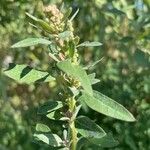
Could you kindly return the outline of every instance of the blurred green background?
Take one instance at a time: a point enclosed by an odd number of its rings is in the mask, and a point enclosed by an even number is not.
[[[66,5],[73,7],[74,12],[78,7],[80,11],[74,22],[75,32],[81,37],[81,41],[99,41],[103,43],[103,46],[94,48],[86,48],[79,51],[81,59],[84,65],[91,63],[103,57],[105,58],[96,66],[88,72],[96,71],[97,77],[102,81],[98,84],[94,85],[94,89],[98,90],[122,104],[136,117],[137,121],[134,123],[128,123],[109,118],[99,114],[86,108],[80,113],[87,115],[94,120],[108,132],[111,132],[120,144],[111,150],[150,150],[150,0],[64,0]],[[44,150],[49,149],[45,146],[40,146],[34,143],[32,135],[34,131],[34,126],[39,119],[36,113],[38,106],[46,100],[54,97],[53,92],[58,91],[54,84],[41,84],[29,86],[25,85],[20,85],[9,79],[0,72],[0,150]],[[26,63],[41,69],[50,69],[51,61],[44,50],[45,47],[34,47],[19,49],[10,49],[10,46],[18,41],[28,37],[40,37],[40,32],[35,29],[28,24],[25,14],[27,12],[40,17],[42,2],[46,5],[53,3],[61,4],[62,0],[0,0],[0,68],[5,67],[11,62],[20,63]],[[48,122],[50,126],[55,126],[50,122]]]

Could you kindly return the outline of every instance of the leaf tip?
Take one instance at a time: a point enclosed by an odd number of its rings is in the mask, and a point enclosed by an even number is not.
[[[26,14],[28,17],[32,17],[30,16],[32,15],[27,12],[25,12],[25,16]]]
[[[9,48],[15,48],[15,44],[14,44]]]
[[[137,121],[133,115],[131,113],[131,116],[129,122],[133,122]]]
[[[128,111],[129,116],[128,117],[128,118],[122,120],[125,121],[129,122],[133,122],[137,121],[133,115]]]

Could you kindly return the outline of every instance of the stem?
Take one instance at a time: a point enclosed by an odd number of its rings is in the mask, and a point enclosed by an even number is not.
[[[69,123],[71,137],[70,142],[70,150],[76,150],[77,140],[77,132],[75,126],[75,120],[74,122],[75,118],[74,115],[72,115],[72,116]],[[74,113],[74,112],[76,109],[76,102],[74,98],[72,98],[70,102],[70,105],[71,103],[69,110],[70,108],[71,114],[75,114]]]
[[[77,140],[77,131],[76,130],[74,121],[70,124],[71,134],[71,141],[70,150],[76,150]]]

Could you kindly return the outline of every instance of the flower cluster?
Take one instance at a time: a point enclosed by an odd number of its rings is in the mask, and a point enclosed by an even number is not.
[[[64,26],[63,19],[64,16],[62,12],[58,9],[56,5],[49,5],[45,7],[44,8],[44,12],[48,18],[50,22],[50,24],[51,22],[57,31],[62,31]]]

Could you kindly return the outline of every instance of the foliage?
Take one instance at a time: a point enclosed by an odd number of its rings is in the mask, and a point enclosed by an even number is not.
[[[48,72],[38,71],[27,66],[23,65],[10,65],[8,69],[3,71],[5,75],[21,83],[25,83],[30,84],[36,82],[50,82],[55,80],[57,81],[57,85],[61,87],[59,91],[61,98],[58,96],[57,101],[46,103],[43,107],[39,108],[39,114],[57,113],[56,111],[63,117],[59,119],[66,118],[67,121],[62,122],[62,132],[66,134],[64,138],[63,135],[60,136],[50,129],[48,131],[45,129],[46,125],[40,126],[40,132],[38,128],[34,136],[37,140],[58,149],[69,149],[74,150],[79,149],[77,146],[80,138],[84,137],[92,144],[99,146],[98,144],[99,140],[107,135],[103,129],[93,122],[87,117],[83,116],[77,116],[81,105],[83,104],[79,101],[84,101],[88,106],[94,110],[109,116],[126,121],[135,121],[133,115],[121,105],[104,95],[97,91],[93,91],[89,77],[84,69],[79,65],[78,52],[78,47],[85,46],[99,46],[102,44],[98,42],[85,42],[78,45],[79,41],[79,37],[74,35],[74,30],[72,26],[72,21],[74,17],[77,13],[75,13],[71,19],[69,17],[71,12],[69,7],[69,12],[62,9],[61,10],[57,9],[56,5],[49,5],[46,7],[44,7],[44,12],[49,22],[44,21],[33,16],[27,13],[27,15],[31,21],[36,28],[39,28],[48,33],[47,36],[47,40],[43,38],[29,38],[21,41],[13,45],[12,48],[16,48],[25,47],[41,44],[48,45],[49,50],[55,61],[54,64],[56,66],[54,69],[55,73],[55,77],[50,76]],[[52,120],[57,124],[57,118]],[[101,143],[100,147],[103,147],[103,144]],[[98,142],[90,142],[94,140]],[[83,89],[82,91],[81,86]]]
[[[83,4],[80,0],[72,1],[66,0],[66,3],[73,5],[73,11],[77,10],[77,7],[80,8],[80,12],[74,21],[74,24],[77,30],[75,30],[81,38],[82,43],[85,39],[90,41],[94,40],[99,41],[104,44],[100,47],[95,47],[91,53],[91,48],[85,47],[84,52],[80,47],[79,52],[83,57],[80,59],[91,64],[99,58],[104,57],[99,63],[88,71],[90,74],[93,70],[96,70],[97,78],[100,79],[100,84],[93,85],[93,88],[117,100],[125,106],[136,116],[137,122],[133,124],[129,124],[106,118],[90,110],[85,106],[83,111],[79,112],[83,114],[86,110],[86,115],[96,121],[96,123],[105,125],[103,128],[107,131],[111,130],[118,140],[120,144],[114,149],[121,150],[127,149],[136,150],[145,150],[149,149],[149,112],[149,100],[150,82],[148,66],[149,68],[149,36],[149,17],[150,7],[148,0],[144,0],[144,3],[137,7],[137,2],[135,5],[135,1],[120,1],[116,0],[112,2],[108,0],[97,1],[88,1]],[[23,85],[18,85],[1,75],[0,76],[0,88],[1,106],[4,111],[9,103],[9,110],[14,109],[15,111],[8,113],[1,113],[0,119],[2,123],[6,117],[12,126],[13,132],[16,133],[12,135],[7,125],[5,127],[10,140],[4,136],[3,137],[7,142],[0,141],[0,144],[9,149],[41,149],[32,143],[28,143],[31,138],[31,125],[35,127],[35,122],[39,122],[40,118],[36,119],[35,114],[36,111],[33,108],[39,105],[49,98],[54,99],[55,97],[52,93],[57,91],[54,81],[50,84],[43,84],[38,83],[29,86]],[[21,39],[25,39],[29,35],[34,35],[34,37],[40,37],[38,32],[26,23],[25,11],[34,14],[34,13],[41,18],[40,12],[40,1],[5,1],[1,0],[1,22],[0,29],[1,37],[0,54],[2,59],[0,59],[0,65],[7,65],[8,62],[13,60],[17,63],[27,62],[30,66],[35,67],[39,70],[52,70],[53,66],[45,53],[45,48],[41,45],[17,50],[15,49],[9,49],[10,45]],[[12,114],[16,114],[16,110],[24,121],[19,123],[22,125],[22,131],[26,131],[24,135],[22,132],[18,134],[17,121],[19,119],[13,120]],[[53,124],[45,119],[44,119],[49,124]],[[55,126],[52,127],[56,130],[59,131]],[[48,3],[51,1],[44,1],[44,3]],[[4,130],[1,126],[0,132]]]

